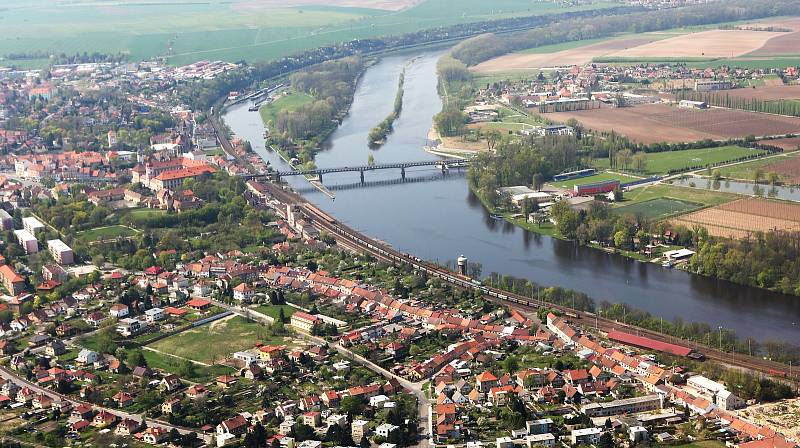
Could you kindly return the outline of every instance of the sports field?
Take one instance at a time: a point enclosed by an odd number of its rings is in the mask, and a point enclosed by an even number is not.
[[[198,2],[186,0],[124,0],[99,4],[93,1],[42,0],[34,2],[27,0],[4,0],[0,13],[0,57],[9,53],[36,52],[47,54],[95,52],[128,54],[133,61],[166,55],[173,64],[183,64],[200,60],[263,61],[330,44],[355,39],[407,33],[429,28],[486,20],[578,9],[593,9],[612,5],[606,4],[567,8],[550,1],[532,2],[528,0],[496,0],[492,2],[477,0],[319,0],[261,1],[243,0]],[[20,65],[45,62],[41,60],[20,60]]]
[[[279,112],[283,110],[292,111],[297,109],[304,105],[313,102],[313,97],[304,93],[290,92],[272,102],[261,107],[259,111],[263,122],[268,125],[273,121]]]
[[[120,225],[112,225],[114,226],[101,227],[85,231],[78,233],[79,238],[87,242],[91,242],[107,240],[123,237],[131,237],[137,235],[136,231],[128,227]]]
[[[614,208],[614,213],[621,215],[630,214],[636,216],[641,216],[651,220],[655,220],[689,212],[702,207],[701,204],[694,203],[667,197],[662,198],[657,198],[620,207]]]
[[[640,178],[615,173],[605,172],[601,172],[592,176],[578,178],[560,182],[551,182],[551,184],[559,188],[567,189],[571,189],[576,185],[588,184],[612,180],[618,180],[622,183],[631,182],[639,179]]]
[[[192,360],[210,364],[221,361],[224,357],[230,357],[234,352],[254,347],[259,342],[267,344],[283,344],[283,338],[273,338],[268,335],[266,327],[257,323],[246,320],[239,316],[235,316],[210,323],[158,341],[148,346],[161,352]]]

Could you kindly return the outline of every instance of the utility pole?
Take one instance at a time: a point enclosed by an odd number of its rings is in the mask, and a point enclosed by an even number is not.
[[[719,332],[719,350],[722,351],[722,326],[718,326]]]

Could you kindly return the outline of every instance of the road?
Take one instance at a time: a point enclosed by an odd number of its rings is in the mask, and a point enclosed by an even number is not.
[[[423,448],[428,448],[430,433],[430,409],[431,403],[423,389],[424,382],[412,382],[381,367],[369,360],[340,345],[338,342],[333,344],[323,338],[305,333],[297,332],[302,338],[315,343],[332,347],[344,357],[351,360],[388,379],[395,379],[405,389],[416,396],[418,404],[418,421],[420,428],[420,440],[416,446]],[[246,307],[227,304],[223,302],[212,300],[213,305],[226,309],[234,313],[265,325],[271,325],[275,320],[271,317]]]

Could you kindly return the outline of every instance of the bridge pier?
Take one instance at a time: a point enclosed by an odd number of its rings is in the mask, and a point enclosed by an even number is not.
[[[365,182],[364,174],[364,170],[360,170],[360,180],[361,184],[364,184]]]
[[[322,173],[318,173],[318,180],[321,184],[322,182]]]
[[[401,179],[404,180],[406,179],[406,174],[405,167],[401,167]]]

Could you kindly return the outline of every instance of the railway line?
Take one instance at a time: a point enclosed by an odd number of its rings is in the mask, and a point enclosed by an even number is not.
[[[559,311],[573,318],[574,323],[606,333],[611,330],[625,331],[666,343],[682,343],[702,353],[707,358],[734,367],[759,372],[764,375],[778,377],[800,387],[800,375],[794,372],[789,372],[784,364],[742,354],[724,352],[705,345],[688,341],[602,317],[596,314],[550,303],[541,303],[528,297],[484,285],[480,281],[459,274],[409,254],[398,251],[381,242],[368,237],[338,221],[300,196],[268,182],[267,187],[271,195],[281,203],[298,205],[320,231],[327,232],[344,245],[372,255],[381,260],[392,263],[403,263],[411,265],[417,270],[461,288],[480,291],[489,301],[531,312],[537,311],[543,307]]]

